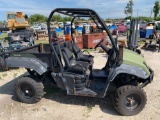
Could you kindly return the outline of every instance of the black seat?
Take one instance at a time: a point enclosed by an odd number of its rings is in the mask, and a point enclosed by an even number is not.
[[[73,47],[72,46],[73,44],[71,39],[70,41],[66,41],[65,43],[65,47],[67,47],[72,53],[73,51]]]
[[[90,55],[87,55],[83,54],[79,47],[78,47],[76,43],[74,43],[72,44],[74,55],[75,55],[77,60],[89,62],[91,64],[93,64],[93,59],[94,57],[88,53]]]
[[[72,72],[74,72],[81,73],[85,71],[86,72],[87,71],[89,67],[89,63],[82,61],[76,61],[76,60],[70,50],[66,47],[65,46],[62,50],[62,55],[63,55],[66,67],[68,69]]]

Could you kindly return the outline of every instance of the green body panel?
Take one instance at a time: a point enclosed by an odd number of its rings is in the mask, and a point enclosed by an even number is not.
[[[125,64],[139,67],[143,69],[149,76],[150,74],[149,69],[144,58],[140,55],[135,52],[132,51],[127,49],[124,49],[123,54],[123,64]]]

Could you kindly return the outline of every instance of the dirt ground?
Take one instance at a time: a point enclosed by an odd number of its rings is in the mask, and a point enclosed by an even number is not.
[[[142,55],[143,54],[148,64],[155,72],[155,76],[153,82],[144,88],[146,92],[148,97],[148,101],[145,108],[142,112],[135,116],[130,116],[128,117],[119,115],[115,110],[112,105],[110,99],[97,99],[82,97],[71,96],[67,96],[65,92],[54,88],[47,92],[43,99],[39,102],[35,104],[26,104],[18,102],[15,96],[14,89],[14,85],[18,77],[26,73],[25,69],[10,70],[10,71],[0,73],[0,120],[111,120],[109,119],[116,120],[160,120],[160,82],[159,80],[160,76],[159,71],[160,73],[160,62],[159,64],[160,57],[160,53],[156,52],[142,51]],[[92,52],[95,56],[94,60],[95,60],[94,68],[101,68],[105,65],[106,59],[106,55],[103,53],[98,53]]]

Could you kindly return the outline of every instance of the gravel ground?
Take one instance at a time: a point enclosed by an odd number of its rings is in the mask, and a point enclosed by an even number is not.
[[[117,113],[108,99],[97,99],[82,97],[71,96],[67,96],[65,92],[54,88],[49,91],[44,97],[41,101],[35,104],[26,104],[18,102],[15,96],[14,91],[14,85],[16,81],[18,76],[25,74],[25,69],[10,70],[10,71],[0,73],[0,120],[56,120],[110,120],[108,119],[117,120],[159,120],[160,116],[160,82],[159,80],[160,76],[159,71],[160,73],[160,62],[159,64],[160,57],[160,53],[146,51],[142,51],[142,55],[143,54],[148,64],[155,72],[155,76],[153,82],[144,88],[146,92],[148,97],[148,101],[146,107],[142,112],[135,116],[125,117],[127,116],[122,116]],[[105,65],[106,61],[106,54],[100,53],[92,52],[95,56],[94,62],[95,60],[94,68],[101,68]]]

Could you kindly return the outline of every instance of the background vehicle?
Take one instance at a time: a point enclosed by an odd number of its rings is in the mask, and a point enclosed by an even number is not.
[[[30,29],[31,27],[34,31],[41,30],[41,26],[31,26]]]
[[[0,52],[5,52],[19,49],[27,47],[35,45],[34,44],[34,37],[33,36],[29,38],[22,37],[24,36],[22,35],[19,35],[15,36],[11,36],[1,39],[0,44]]]
[[[59,28],[64,28],[64,23],[62,22],[58,22]]]
[[[7,49],[12,50],[14,50],[22,48],[25,46],[28,47],[26,46],[34,45],[34,35],[33,31],[28,29],[29,25],[27,20],[28,18],[29,17],[22,12],[9,12],[7,13],[8,27],[10,31],[10,33],[8,33],[8,42],[10,47]]]
[[[26,48],[9,52],[5,52],[1,54],[1,62],[0,64],[1,68],[10,67],[23,67],[27,69],[30,75],[30,76],[21,78],[17,81],[16,86],[16,94],[19,100],[26,103],[34,103],[40,101],[44,94],[45,83],[50,82],[54,83],[61,89],[66,91],[68,95],[72,95],[94,97],[105,98],[110,93],[113,97],[113,104],[115,108],[120,114],[125,115],[134,115],[139,113],[144,107],[146,103],[146,95],[143,89],[146,85],[152,81],[154,72],[147,65],[143,57],[139,55],[132,51],[125,49],[121,46],[118,48],[108,28],[104,22],[98,14],[94,11],[90,9],[74,8],[57,8],[51,12],[47,23],[48,27],[49,43],[51,44],[41,44]],[[76,44],[68,41],[57,41],[52,43],[51,39],[54,36],[56,40],[58,38],[56,36],[51,34],[50,23],[52,15],[56,12],[66,15],[71,15],[72,13],[73,19],[71,25],[76,17],[91,17],[94,22],[97,18],[98,25],[96,22],[98,28],[106,31],[110,39],[112,44],[112,48],[107,47],[103,44],[103,39],[97,44],[95,48],[100,47],[109,55],[108,60],[102,69],[92,69],[93,62],[87,61],[89,59],[94,59],[89,55],[87,56],[82,54],[82,53],[76,46]],[[83,61],[79,57],[86,58]],[[74,57],[72,53],[76,54]]]
[[[113,30],[112,34],[115,35],[117,34],[117,30],[118,30],[118,34],[121,35],[123,34],[124,36],[127,30],[127,28],[123,23],[119,23],[115,25],[117,26],[117,28]]]

